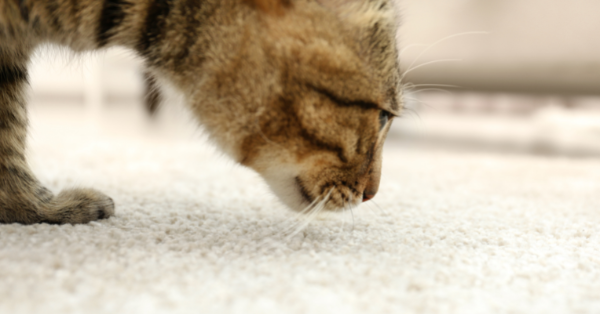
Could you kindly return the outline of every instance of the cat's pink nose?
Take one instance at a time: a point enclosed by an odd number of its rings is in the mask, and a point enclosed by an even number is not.
[[[375,194],[371,194],[363,193],[363,200],[361,201],[365,202],[371,199],[375,196]]]

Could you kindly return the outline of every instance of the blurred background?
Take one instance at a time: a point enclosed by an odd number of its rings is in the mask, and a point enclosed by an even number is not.
[[[399,0],[402,22],[399,32],[401,59],[407,90],[404,97],[409,111],[395,123],[388,140],[395,145],[436,147],[441,149],[486,151],[578,157],[600,157],[600,37],[596,33],[600,28],[600,2],[593,0],[560,1],[556,0],[426,0]],[[76,137],[101,132],[119,137],[125,136],[169,138],[189,138],[197,135],[196,127],[175,95],[169,95],[154,118],[150,118],[143,107],[142,63],[126,50],[114,49],[99,53],[76,56],[62,50],[43,48],[38,53],[31,70],[33,129],[48,127]]]
[[[600,27],[600,2],[591,0],[560,1],[556,0],[490,0],[486,1],[468,0],[401,0],[402,25],[399,36],[402,50],[401,59],[406,81],[415,85],[407,95],[406,101],[421,117],[415,128],[408,123],[397,123],[399,137],[445,147],[570,156],[600,156],[600,37],[595,34]]]

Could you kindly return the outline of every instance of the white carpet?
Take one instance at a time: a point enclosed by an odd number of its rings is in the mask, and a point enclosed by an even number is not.
[[[382,185],[374,203],[367,203],[350,213],[319,218],[290,240],[285,237],[294,215],[277,202],[257,176],[207,149],[200,141],[176,140],[156,140],[82,135],[73,130],[36,125],[30,158],[41,180],[55,191],[71,185],[93,186],[111,195],[117,203],[116,217],[87,225],[0,225],[0,313],[529,313],[599,313],[600,305],[600,160],[552,159],[537,157],[405,150],[392,143],[385,152]]]

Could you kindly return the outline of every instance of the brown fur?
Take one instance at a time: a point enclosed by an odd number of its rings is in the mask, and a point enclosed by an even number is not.
[[[96,0],[0,0],[0,223],[21,222],[83,223],[112,215],[115,208],[112,200],[98,191],[86,189],[64,191],[55,197],[37,181],[29,169],[24,156],[27,121],[23,91],[27,81],[27,63],[34,47],[47,42],[66,46],[76,51],[91,50],[118,45],[131,48],[145,59],[151,76],[174,87],[184,95],[192,111],[216,144],[237,161],[259,172],[283,202],[296,210],[327,197],[325,208],[335,210],[353,206],[374,196],[379,184],[382,145],[390,123],[380,126],[380,118],[401,113],[400,78],[397,62],[394,18],[390,0]]]
[[[291,0],[244,0],[244,2],[259,9],[268,14],[281,15],[285,13],[285,10],[291,6]]]

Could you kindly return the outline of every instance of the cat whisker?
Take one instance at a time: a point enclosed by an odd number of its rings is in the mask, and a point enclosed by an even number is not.
[[[311,218],[318,210],[320,203],[319,203],[314,206],[310,208],[310,209],[302,218],[298,217],[298,220],[283,231],[284,234],[289,234],[284,238],[288,239],[292,237],[296,234],[302,230],[310,223],[311,219]]]
[[[299,223],[295,229],[286,237],[286,241],[290,239],[303,230],[310,224],[321,210],[322,210],[323,206],[324,200],[323,200],[314,207],[313,208],[308,214],[305,218],[303,222]]]
[[[424,105],[429,108],[434,110],[438,110],[433,105],[427,102],[421,100],[417,98],[409,97],[404,97],[404,99],[414,101],[418,103],[419,104]]]
[[[459,62],[464,60],[462,59],[442,59],[438,60],[435,60],[423,63],[410,68],[403,73],[400,79],[402,81],[408,73],[425,66],[437,63],[446,62]]]
[[[410,44],[405,47],[399,52],[398,56],[399,60],[406,51],[407,51],[411,48],[423,46],[427,46],[427,44],[422,44],[418,43],[416,44]]]
[[[320,201],[321,197],[318,197],[314,199],[312,203],[308,205],[303,209],[299,212],[283,221],[283,224],[286,224],[291,221],[295,221],[290,227],[284,230],[284,232],[287,232],[293,229],[302,222],[298,222],[298,220],[301,220],[306,218],[307,216],[315,207]]]
[[[379,209],[382,214],[383,215],[379,217],[382,219],[386,222],[393,222],[394,219],[393,218],[390,212],[379,205],[375,202],[373,202],[373,205]]]
[[[293,232],[289,234],[286,238],[288,240],[290,239],[301,231],[305,229],[323,209],[324,209],[327,202],[330,198],[332,192],[334,188],[331,188],[327,195],[311,209],[306,217],[306,220],[297,227]]]
[[[346,219],[347,215],[345,214],[348,210],[348,204],[343,200],[342,199],[343,204],[342,209],[342,219],[343,223],[341,233],[341,235],[343,235],[344,229],[346,223]]]
[[[371,200],[371,203],[381,211],[381,213],[389,216],[389,214],[381,207],[373,200]]]
[[[375,210],[372,204],[365,204],[366,206],[369,210],[369,218],[371,218],[375,219],[382,216],[380,210],[379,212]]]
[[[405,112],[410,113],[416,116],[422,124],[423,121],[418,112],[415,110],[414,109],[405,107],[403,110],[403,112]],[[405,115],[401,115],[400,118],[406,117]]]
[[[308,205],[302,210],[296,214],[293,218],[295,218],[304,217],[307,212],[308,212],[319,202],[320,198],[321,197],[317,197]]]
[[[424,88],[420,89],[417,89],[409,91],[412,93],[418,93],[426,91],[436,91],[445,93],[450,94],[452,94],[452,92],[448,90],[439,88]]]
[[[352,221],[352,225],[350,230],[351,236],[353,233],[355,224],[353,211],[352,210],[353,207],[352,203],[347,202],[344,200],[341,201],[343,202],[342,209],[344,213],[349,212],[350,212],[351,219]],[[344,225],[346,220],[345,218],[346,214],[344,214],[342,220],[343,218],[343,220]],[[342,231],[344,230],[342,227]]]
[[[413,67],[415,63],[419,61],[419,59],[431,49],[437,45],[447,40],[461,36],[470,35],[481,35],[485,34],[485,35],[489,34],[489,32],[479,31],[473,31],[469,32],[464,32],[451,35],[445,37],[435,42],[430,45],[419,54],[411,63],[408,67],[409,71],[411,71],[415,69]],[[406,73],[406,72],[402,75],[401,80],[405,77]]]
[[[379,215],[379,213],[373,209],[373,203],[372,205],[370,200],[369,202],[363,203],[365,204],[361,205],[369,209],[369,213],[370,217],[378,217]]]
[[[404,87],[408,89],[412,89],[414,88],[416,89],[422,87],[438,87],[457,88],[463,88],[463,87],[458,85],[442,84],[421,84],[407,83],[403,85],[405,86]]]

